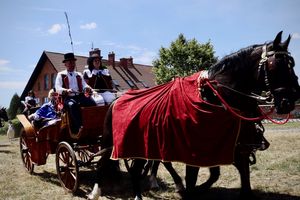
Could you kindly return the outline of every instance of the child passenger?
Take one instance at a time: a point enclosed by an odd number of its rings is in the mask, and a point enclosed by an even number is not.
[[[41,128],[41,127],[49,125],[55,122],[54,120],[58,118],[59,117],[57,112],[58,98],[58,93],[51,89],[48,94],[49,102],[45,103],[34,113],[29,116],[29,120],[33,120],[33,122],[32,122],[36,128]]]

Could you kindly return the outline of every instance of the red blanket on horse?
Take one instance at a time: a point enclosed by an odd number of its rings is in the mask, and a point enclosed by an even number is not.
[[[178,78],[171,82],[148,89],[129,91],[117,100],[113,109],[113,138],[114,146],[112,156],[113,159],[124,158],[141,158],[168,161],[177,161],[185,163],[189,165],[204,166],[210,166],[226,164],[230,164],[233,162],[235,146],[239,132],[240,124],[240,120],[234,117],[222,107],[208,104],[203,101],[199,95],[197,79],[199,76],[199,72],[191,76],[183,78]]]

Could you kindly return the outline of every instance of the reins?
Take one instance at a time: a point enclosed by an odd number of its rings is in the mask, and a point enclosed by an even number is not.
[[[247,117],[243,116],[234,110],[225,100],[213,86],[211,82],[219,84],[216,82],[218,81],[210,81],[207,79],[203,79],[200,81],[202,81],[209,86],[209,87],[218,98],[221,102],[225,109],[229,111],[235,116],[244,120],[249,121],[257,121],[261,120],[266,119],[270,120],[272,123],[279,124],[283,124],[287,123],[290,117],[290,114],[288,114],[286,120],[282,122],[274,120],[268,116],[274,111],[274,106],[270,111],[266,112],[264,112],[259,106],[259,110],[262,115],[258,117]],[[241,94],[244,94],[240,92],[238,92]],[[249,96],[248,94],[247,96]]]

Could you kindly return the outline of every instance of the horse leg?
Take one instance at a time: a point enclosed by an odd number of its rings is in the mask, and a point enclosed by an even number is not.
[[[235,162],[234,164],[235,166],[238,170],[240,174],[241,185],[240,198],[241,199],[255,199],[254,195],[253,195],[250,183],[250,179],[249,160],[249,154],[245,153],[244,154],[240,153],[236,153]]]
[[[164,166],[165,167],[172,177],[176,186],[176,190],[180,195],[184,195],[183,194],[185,190],[185,188],[182,182],[182,180],[180,176],[178,174],[173,167],[171,162],[162,162]]]
[[[133,165],[130,171],[133,187],[133,191],[135,196],[135,200],[142,200],[141,188],[140,183],[142,177],[141,176],[143,168],[146,162],[146,160],[139,159],[135,159],[134,161],[133,159]]]
[[[186,183],[186,192],[185,197],[186,199],[190,199],[195,195],[193,194],[195,191],[195,187],[197,180],[198,173],[199,171],[199,167],[195,167],[187,165],[186,166],[186,175],[185,179]]]
[[[153,161],[153,163],[151,167],[151,171],[149,180],[150,182],[150,188],[152,189],[159,188],[159,186],[157,180],[157,173],[160,162],[161,161]]]
[[[210,176],[208,180],[199,186],[197,186],[197,190],[202,191],[208,190],[219,178],[220,174],[220,167],[218,166],[214,167],[210,167],[209,169],[210,173]]]

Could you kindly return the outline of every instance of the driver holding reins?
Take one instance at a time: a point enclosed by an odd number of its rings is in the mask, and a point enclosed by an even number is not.
[[[76,63],[76,59],[73,53],[65,53],[63,62],[66,68],[67,69],[58,73],[56,79],[55,84],[55,88],[58,93],[63,95],[64,99],[64,107],[68,111],[71,125],[70,126],[72,133],[79,133],[82,129],[82,122],[80,108],[81,107],[95,106],[97,104],[88,95],[84,95],[84,92],[88,93],[92,92],[92,88],[87,84],[83,78],[82,73],[75,71]]]

